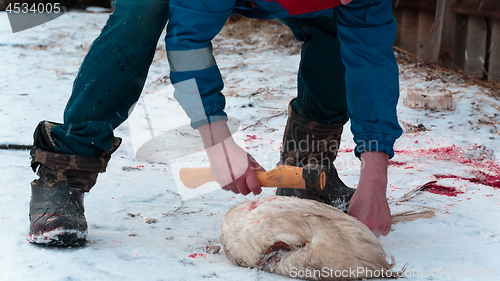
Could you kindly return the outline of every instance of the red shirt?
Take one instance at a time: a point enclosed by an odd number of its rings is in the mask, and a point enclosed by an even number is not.
[[[288,10],[291,16],[313,12],[333,8],[337,6],[341,5],[341,0],[265,0],[267,3],[272,1],[276,2],[281,5],[284,9]]]

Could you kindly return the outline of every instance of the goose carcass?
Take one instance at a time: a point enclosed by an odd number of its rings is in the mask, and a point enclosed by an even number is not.
[[[313,280],[349,280],[374,277],[394,277],[395,273],[390,271],[394,264],[386,261],[387,257],[380,242],[366,226],[354,218],[331,206],[310,200],[292,197],[273,196],[264,198],[246,201],[234,206],[225,214],[221,227],[221,243],[227,257],[236,265],[254,268],[283,275],[288,277]]]

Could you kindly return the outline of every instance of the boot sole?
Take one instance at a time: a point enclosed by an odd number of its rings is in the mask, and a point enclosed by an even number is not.
[[[86,244],[86,231],[60,229],[55,229],[53,230],[36,234],[28,234],[28,242],[34,244],[49,246],[62,247],[73,247],[82,246]]]

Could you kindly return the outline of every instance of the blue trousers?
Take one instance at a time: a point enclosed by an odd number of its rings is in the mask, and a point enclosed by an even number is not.
[[[281,19],[281,22],[287,25],[292,31],[295,38],[303,43],[301,49],[301,59],[298,72],[297,83],[298,90],[297,97],[292,103],[292,107],[302,116],[317,122],[328,123],[345,123],[348,119],[346,96],[345,71],[345,67],[341,58],[340,42],[337,36],[337,27],[335,19],[326,17],[306,18],[298,18],[289,17]]]
[[[113,130],[127,119],[131,109],[138,100],[144,86],[150,65],[153,59],[158,41],[168,21],[169,0],[117,0],[115,4],[115,10],[108,20],[100,35],[93,43],[80,68],[74,83],[72,93],[64,112],[64,123],[53,128],[51,134],[55,141],[57,153],[88,156],[97,156],[103,152],[111,149],[114,139]]]
[[[110,149],[114,139],[113,130],[126,120],[132,107],[137,101],[144,86],[147,74],[154,55],[157,43],[168,19],[168,0],[118,0],[115,4],[115,9],[99,36],[93,43],[81,66],[74,83],[73,91],[64,112],[64,123],[55,127],[51,132],[56,144],[56,153],[90,156],[96,156]],[[312,18],[294,18],[290,17],[281,19],[292,31],[296,39],[303,42],[298,77],[298,95],[292,105],[299,114],[314,121],[326,123],[344,123],[349,119],[348,114],[346,82],[346,69],[341,58],[341,47],[337,34],[337,23],[335,18],[320,17]]]

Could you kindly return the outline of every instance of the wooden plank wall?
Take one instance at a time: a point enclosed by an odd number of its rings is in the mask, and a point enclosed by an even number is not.
[[[468,73],[475,76],[500,81],[500,3],[496,0],[392,0],[394,9],[394,15],[398,23],[398,30],[395,45],[412,53],[423,59],[445,66],[464,70]]]
[[[491,36],[490,45],[488,48],[487,53],[489,53],[489,72],[491,80],[500,80],[500,19],[493,19],[490,21],[491,25]]]

